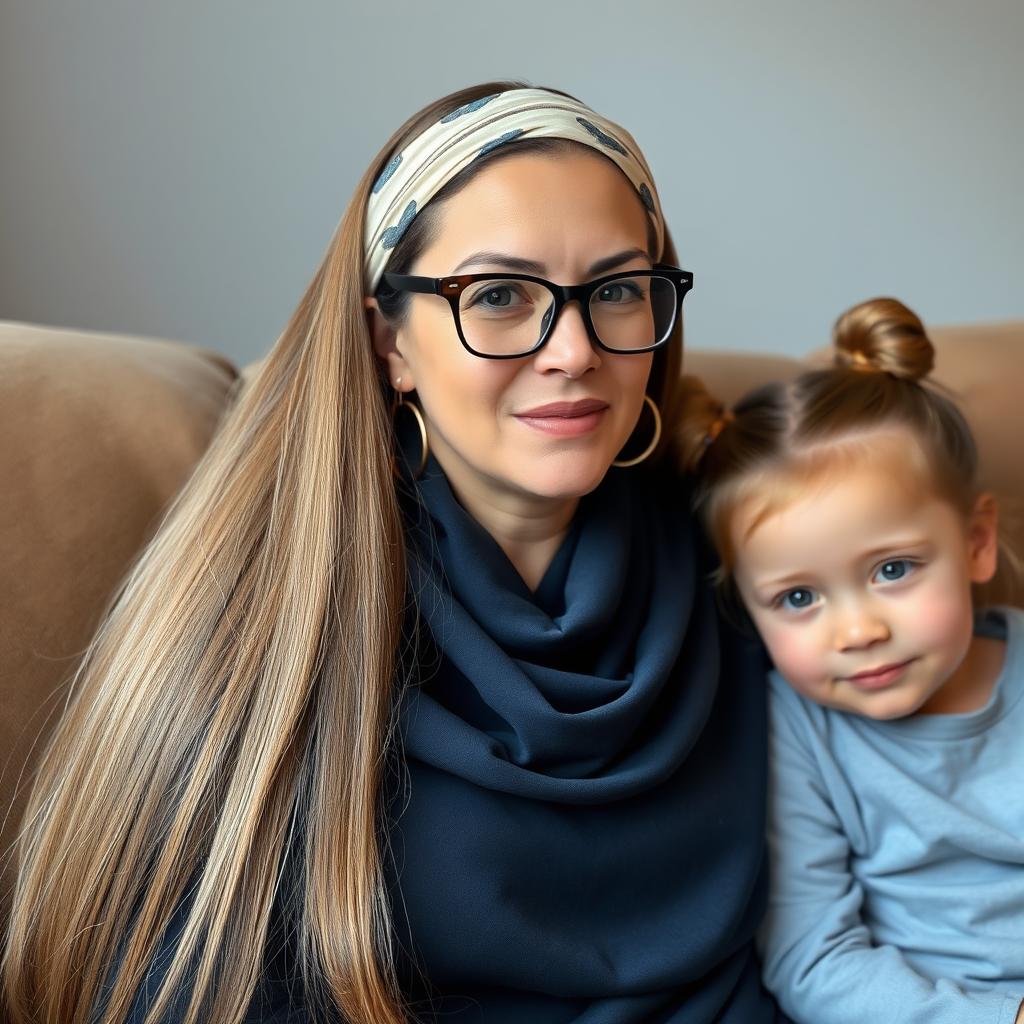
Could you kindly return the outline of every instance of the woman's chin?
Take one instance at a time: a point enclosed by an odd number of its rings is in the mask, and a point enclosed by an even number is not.
[[[539,458],[529,472],[521,474],[521,483],[524,489],[540,497],[555,499],[570,499],[582,497],[597,488],[609,471],[611,459],[590,453],[565,453]]]
[[[435,451],[438,461],[456,490],[466,494],[476,492],[482,483],[484,489],[529,499],[559,502],[576,500],[591,492],[599,486],[610,470],[615,453],[595,445],[570,449],[523,452],[522,448],[514,451],[498,450],[458,454],[439,447]]]

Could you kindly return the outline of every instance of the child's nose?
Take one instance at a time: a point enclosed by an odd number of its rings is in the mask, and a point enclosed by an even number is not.
[[[886,619],[868,604],[854,604],[841,610],[836,622],[835,643],[836,649],[840,651],[861,649],[890,638],[890,631]]]

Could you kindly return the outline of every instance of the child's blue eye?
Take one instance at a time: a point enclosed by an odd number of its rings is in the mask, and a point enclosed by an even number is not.
[[[915,566],[909,559],[893,559],[884,563],[879,567],[874,575],[874,580],[881,582],[893,582],[904,578],[912,572]]]
[[[780,607],[790,610],[802,610],[812,606],[815,602],[816,598],[816,593],[809,588],[795,588],[781,595],[778,601]]]

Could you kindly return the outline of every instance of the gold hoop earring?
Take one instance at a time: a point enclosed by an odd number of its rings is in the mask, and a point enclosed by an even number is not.
[[[429,452],[429,446],[425,421],[421,411],[414,403],[405,401],[403,392],[396,390],[396,399],[392,405],[392,419],[393,425],[397,417],[398,410],[404,408],[409,410],[413,415],[418,427],[421,443],[421,454],[418,466],[414,473],[414,478],[418,479],[422,474],[427,464]]]
[[[650,456],[656,448],[660,440],[662,432],[662,419],[657,405],[649,395],[644,394],[644,402],[650,407],[654,420],[655,427],[653,437],[642,453],[632,459],[622,460],[614,460],[611,465],[620,468],[628,468],[640,464]]]

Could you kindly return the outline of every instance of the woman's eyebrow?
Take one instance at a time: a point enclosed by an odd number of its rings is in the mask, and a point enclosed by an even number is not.
[[[539,276],[545,272],[545,265],[534,261],[495,251],[482,251],[473,254],[457,265],[452,272],[452,277],[468,266],[478,264],[495,265],[518,272],[532,274]]]
[[[458,264],[452,272],[453,276],[469,266],[480,264],[501,266],[511,271],[542,276],[547,272],[546,264],[496,251],[481,251],[471,255]],[[598,260],[587,269],[588,276],[598,275],[635,259],[650,261],[650,254],[641,248],[632,248]]]
[[[611,270],[627,262],[637,259],[642,259],[650,263],[651,257],[647,251],[637,248],[632,248],[602,259],[592,264],[588,271],[588,275],[598,275]]]

